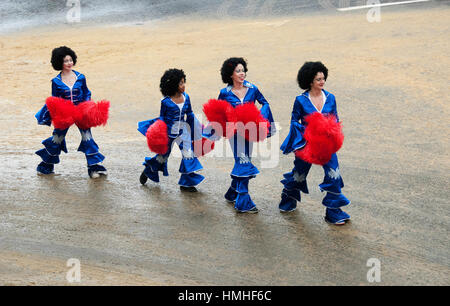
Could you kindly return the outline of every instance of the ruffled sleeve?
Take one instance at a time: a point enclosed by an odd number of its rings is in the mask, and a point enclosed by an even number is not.
[[[303,116],[303,109],[300,101],[300,97],[297,97],[294,102],[293,108],[291,116],[291,123],[289,133],[288,135],[282,144],[280,148],[284,154],[288,154],[294,151],[302,148],[306,145],[306,141],[303,136],[305,130],[305,126],[301,124]]]
[[[267,137],[270,137],[276,133],[276,126],[273,117],[270,107],[269,103],[265,103],[267,104],[263,104],[260,110],[262,116],[269,121],[270,125],[269,130]]]
[[[39,125],[46,125],[50,126],[52,122],[52,120],[46,104],[44,104],[44,106],[36,113],[35,118],[36,118]]]
[[[44,106],[35,114],[35,118],[36,118],[39,125],[46,125],[51,126],[52,120],[46,104],[44,104]],[[58,87],[54,79],[53,79],[51,83],[52,83],[52,88],[51,93],[53,97],[58,97],[60,96],[59,92]]]
[[[91,91],[88,89],[86,79],[83,75],[82,84],[82,91],[84,96],[83,98],[83,102],[91,100]]]
[[[283,154],[288,154],[294,151],[302,148],[306,145],[306,141],[303,136],[303,135],[305,128],[303,125],[298,122],[292,122],[290,128],[289,134],[288,135],[282,144],[280,148],[282,150]]]
[[[337,111],[336,101],[334,95],[332,95],[333,101],[333,108],[332,113],[336,118],[337,122],[339,122],[339,117]]]
[[[149,127],[157,121],[157,120],[161,118],[159,117],[156,118],[139,122],[138,123],[138,131],[145,136],[146,136],[147,131]]]
[[[273,117],[270,107],[269,103],[259,90],[259,89],[255,87],[256,89],[255,97],[258,102],[262,105],[260,111],[262,116],[269,121],[270,125],[269,130],[267,137],[270,137],[276,133],[276,128]]]

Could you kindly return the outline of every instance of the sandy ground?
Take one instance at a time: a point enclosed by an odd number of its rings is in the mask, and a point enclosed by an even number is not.
[[[66,285],[66,260],[77,257],[81,263],[83,285],[367,285],[368,258],[381,260],[381,285],[449,285],[449,123],[449,9],[441,7],[417,10],[383,9],[381,23],[368,23],[363,11],[322,16],[281,17],[268,19],[204,20],[176,19],[164,22],[106,27],[65,26],[60,28],[41,29],[0,37],[0,115],[2,165],[0,183],[0,285]],[[206,180],[195,194],[182,194],[177,187],[179,155],[169,159],[169,175],[159,186],[152,183],[142,186],[138,182],[144,156],[150,156],[145,140],[136,130],[136,122],[155,117],[159,112],[159,79],[166,68],[183,68],[187,75],[187,87],[196,113],[200,115],[203,102],[217,96],[222,86],[219,70],[224,58],[243,55],[249,62],[248,80],[257,84],[270,103],[281,130],[265,146],[277,148],[287,134],[293,100],[300,91],[295,81],[298,69],[305,60],[322,60],[330,70],[326,89],[335,94],[346,138],[339,155],[341,173],[345,182],[344,194],[353,202],[347,209],[353,220],[343,227],[330,226],[323,221],[322,195],[317,188],[324,174],[320,167],[313,167],[308,178],[310,191],[293,214],[280,214],[277,207],[280,198],[282,174],[292,169],[293,156],[278,156],[276,167],[265,168],[255,159],[261,173],[250,185],[251,195],[261,211],[255,215],[240,215],[222,199],[228,185],[232,162],[230,158],[206,157],[202,159]],[[76,50],[79,60],[76,69],[85,74],[94,99],[108,99],[112,102],[108,126],[94,129],[93,134],[104,155],[109,174],[108,179],[95,181],[88,178],[84,156],[76,151],[81,137],[75,127],[67,135],[68,154],[63,154],[54,177],[38,177],[34,170],[40,159],[34,153],[51,133],[51,128],[36,125],[34,115],[50,92],[50,80],[56,74],[49,64],[51,48],[65,44]]]

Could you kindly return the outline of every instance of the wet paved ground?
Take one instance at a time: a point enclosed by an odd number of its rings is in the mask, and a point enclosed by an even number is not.
[[[139,160],[124,162],[112,151],[119,146],[103,145],[103,151],[109,152],[108,161],[110,174],[106,180],[89,180],[82,166],[84,157],[73,153],[63,159],[65,166],[60,175],[49,177],[37,177],[31,168],[22,166],[34,157],[30,154],[17,154],[14,159],[6,159],[8,164],[17,165],[19,173],[5,173],[2,182],[2,205],[1,223],[2,231],[1,249],[63,259],[78,258],[82,264],[88,264],[139,275],[162,284],[256,285],[366,284],[367,263],[368,258],[378,258],[382,264],[382,279],[385,284],[448,284],[448,227],[446,183],[445,177],[411,175],[353,167],[342,162],[343,175],[350,178],[345,190],[353,203],[347,210],[352,216],[352,222],[343,227],[329,226],[322,218],[321,194],[313,184],[321,181],[322,169],[314,167],[309,176],[312,192],[292,214],[280,214],[277,208],[280,190],[279,171],[263,171],[251,184],[252,197],[261,210],[257,215],[236,214],[231,203],[227,204],[222,197],[229,183],[227,170],[214,169],[216,161],[204,162],[206,180],[195,194],[181,193],[177,187],[177,160],[173,158],[170,167],[171,176],[159,185],[151,183],[141,187],[138,182]],[[126,151],[124,145],[142,147],[140,142],[124,142],[120,151],[133,157],[133,150]],[[5,177],[16,175],[19,179],[5,181]],[[289,162],[283,162],[283,168],[290,167]]]

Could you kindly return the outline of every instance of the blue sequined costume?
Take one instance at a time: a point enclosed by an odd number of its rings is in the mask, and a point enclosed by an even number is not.
[[[162,120],[167,124],[169,138],[168,151],[164,154],[158,154],[153,157],[146,157],[143,165],[145,166],[144,173],[151,180],[155,182],[159,182],[159,171],[163,173],[163,176],[168,176],[167,161],[171,153],[173,143],[177,143],[182,154],[182,158],[179,170],[181,175],[178,184],[184,187],[194,187],[200,184],[204,180],[204,176],[194,172],[204,169],[195,154],[192,145],[192,140],[200,139],[202,136],[201,129],[201,125],[195,117],[192,109],[189,95],[183,92],[184,103],[179,105],[172,101],[170,97],[164,97],[161,101],[160,116],[150,120],[142,121],[138,123],[138,131],[145,136],[149,127],[158,120]]]
[[[230,144],[233,151],[235,163],[231,173],[231,185],[225,195],[227,201],[235,203],[235,209],[240,212],[246,212],[256,207],[249,194],[248,186],[250,179],[255,178],[259,171],[252,163],[252,154],[253,142],[250,142],[237,133],[229,139]],[[228,86],[220,91],[218,99],[227,101],[234,107],[246,103],[255,103],[257,100],[262,106],[260,110],[263,117],[269,121],[270,125],[268,138],[276,132],[273,116],[268,102],[255,85],[245,80],[243,85],[248,89],[245,96],[241,101],[232,91],[232,86]]]
[[[281,146],[283,153],[288,154],[296,150],[303,148],[306,144],[303,134],[305,129],[305,116],[317,112],[324,114],[333,114],[339,121],[336,107],[336,103],[334,95],[324,90],[323,91],[325,101],[322,110],[318,110],[309,98],[309,92],[305,91],[303,94],[296,97],[293,108],[289,133]],[[291,211],[295,209],[297,205],[297,201],[301,202],[301,192],[308,193],[307,181],[306,180],[311,164],[306,162],[301,159],[296,157],[294,161],[294,167],[292,171],[284,174],[284,178],[281,182],[284,186],[281,197],[281,201],[279,205],[280,210],[285,211]],[[323,205],[327,207],[327,215],[329,210],[338,209],[343,206],[350,204],[350,202],[343,194],[340,189],[344,187],[343,179],[340,174],[337,155],[333,154],[330,161],[323,166],[324,172],[324,180],[319,186],[320,190],[327,193],[322,202]]]
[[[68,128],[66,129],[54,129],[52,136],[43,141],[44,148],[35,152],[43,159],[37,169],[39,173],[48,174],[53,173],[54,165],[60,162],[59,156],[62,150],[67,153],[65,138]],[[75,105],[91,99],[91,93],[86,84],[86,79],[84,75],[78,72],[73,70],[76,76],[76,81],[71,88],[63,82],[61,78],[61,73],[52,79],[52,96],[61,98],[72,101]],[[101,164],[105,157],[99,152],[99,148],[94,140],[90,129],[84,130],[79,128],[80,133],[82,138],[78,150],[84,153],[86,157],[89,175],[94,172],[102,173],[106,173],[106,169]],[[45,104],[35,116],[37,120],[38,124],[50,126],[52,121],[51,116]]]

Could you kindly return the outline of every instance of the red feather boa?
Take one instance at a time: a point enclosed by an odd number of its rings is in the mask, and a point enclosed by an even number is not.
[[[71,101],[56,97],[48,97],[46,100],[46,104],[50,114],[54,127],[58,129],[66,129],[75,123],[79,127],[84,130],[101,125],[106,125],[109,115],[109,110],[110,102],[106,100],[103,100],[96,103],[93,101],[88,101],[75,105]]]
[[[306,125],[305,131],[303,136],[307,142],[304,148],[294,152],[296,156],[309,163],[323,165],[327,163],[331,158],[331,156],[341,148],[344,138],[342,131],[342,127],[340,122],[337,122],[336,117],[332,115],[325,116],[320,113],[316,112],[304,118],[307,124]]]
[[[103,100],[96,103],[93,101],[87,101],[79,104],[75,107],[78,109],[79,117],[75,122],[77,126],[84,130],[93,127],[104,125],[108,122],[110,102],[106,100]]]
[[[46,100],[46,104],[52,120],[53,124],[56,129],[61,129],[63,130],[69,128],[75,122],[74,115],[76,111],[75,105],[71,101],[56,97],[48,97]]]
[[[151,125],[148,129],[146,134],[147,142],[149,148],[152,152],[163,155],[163,154],[167,153],[168,149],[168,130],[167,125],[163,120],[158,120]]]
[[[218,127],[214,127],[214,123],[219,124],[222,130],[221,131],[220,136],[229,137],[233,136],[235,131],[235,127],[236,117],[234,109],[227,101],[211,99],[203,105],[203,110],[209,122],[213,124],[213,128],[215,128],[217,133]]]
[[[228,101],[211,99],[203,105],[203,110],[208,120],[212,124],[214,129],[214,124],[218,124],[223,132],[220,135],[228,138],[234,135],[236,130],[249,141],[261,141],[268,137],[270,123],[263,117],[258,109],[253,102],[246,103],[235,108],[234,109]],[[252,121],[255,125],[250,124]]]
[[[244,124],[237,124],[236,128],[239,134],[244,137],[249,141],[253,142],[258,141],[262,141],[267,138],[268,133],[270,124],[267,119],[262,116],[259,110],[253,102],[249,102],[241,105],[239,105],[235,108],[236,118],[237,123],[241,122]]]

